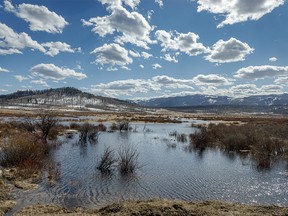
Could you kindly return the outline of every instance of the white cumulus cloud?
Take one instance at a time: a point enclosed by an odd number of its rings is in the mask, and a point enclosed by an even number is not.
[[[215,14],[224,15],[225,19],[216,27],[220,28],[226,25],[230,25],[250,20],[258,20],[266,14],[270,13],[274,9],[284,4],[286,0],[197,0],[198,4],[198,12],[205,11]]]
[[[275,79],[274,83],[278,85],[283,85],[288,86],[288,73],[287,76],[277,77],[279,78]]]
[[[268,59],[270,60],[268,61],[275,62],[278,60],[276,57],[272,57]]]
[[[30,78],[20,75],[15,75],[14,77],[20,82],[25,81],[23,80],[27,80]]]
[[[44,53],[46,52],[45,48],[40,44],[36,41],[31,38],[28,34],[23,32],[21,33],[17,33],[11,28],[7,26],[7,25],[0,22],[0,54],[5,55],[12,54],[16,54],[14,53],[20,54],[23,52],[19,51],[27,47],[32,49],[36,49]]]
[[[166,91],[170,89],[187,89],[192,90],[194,81],[190,79],[178,79],[171,77],[163,75],[164,76],[155,76],[150,79],[135,79],[119,80],[106,83],[101,83],[91,86],[91,91],[97,94],[108,96],[116,97],[120,95],[126,95],[130,96],[139,93],[149,93],[153,92],[154,94],[158,92]]]
[[[275,66],[267,65],[264,65],[260,66],[251,66],[239,69],[235,74],[234,76],[237,78],[242,78],[256,80],[266,78],[270,78],[282,76],[287,76],[288,74],[288,66]]]
[[[37,80],[33,80],[29,83],[40,85],[44,87],[49,87],[49,86],[46,81],[45,81],[41,79]]]
[[[80,72],[67,68],[55,66],[54,64],[45,64],[41,63],[41,64],[36,65],[30,69],[31,75],[35,77],[40,77],[46,79],[58,80],[62,80],[68,78],[72,78],[76,79],[81,80],[88,77],[86,75]]]
[[[103,4],[107,4],[113,6],[118,6],[124,4],[132,8],[133,9],[134,9],[139,5],[140,1],[141,0],[99,0],[99,2],[101,2]]]
[[[190,79],[178,79],[164,75],[160,76],[156,76],[152,78],[152,81],[159,84],[164,87],[166,88],[177,89],[184,88],[189,89],[193,89],[193,87],[194,81]]]
[[[222,85],[229,85],[233,84],[233,80],[229,79],[226,78],[220,75],[214,74],[210,74],[206,75],[202,74],[200,74],[193,78],[195,85],[200,85],[198,86],[205,85],[219,86]]]
[[[166,55],[159,57],[162,59],[167,60],[165,61],[171,62],[178,63],[178,59],[175,58],[180,54],[178,53],[176,53],[175,56],[172,56],[168,53],[164,54]]]
[[[156,63],[152,65],[152,67],[154,70],[162,68],[162,66],[160,64]]]
[[[161,47],[163,47],[162,51],[165,52],[170,50],[175,51],[179,51],[185,53],[190,56],[196,56],[203,53],[206,53],[210,50],[203,45],[203,44],[198,42],[200,36],[192,32],[184,33],[172,32],[168,32],[164,30],[157,30],[155,34],[155,35],[157,39],[160,43]]]
[[[0,72],[11,72],[9,70],[4,68],[0,67]]]
[[[132,63],[133,62],[132,58],[129,57],[128,52],[124,47],[122,47],[118,44],[113,43],[111,44],[105,44],[102,46],[95,49],[90,53],[92,54],[96,54],[97,59],[96,57],[95,63],[98,64],[102,65],[109,64],[115,66],[115,65],[120,66],[124,66]]]
[[[69,44],[61,42],[57,41],[59,42],[52,42],[42,43],[41,45],[49,50],[45,52],[45,54],[53,57],[57,55],[61,52],[64,52],[73,53],[79,50],[79,48],[72,48]]]
[[[96,85],[92,85],[91,87],[91,91],[97,94],[100,94],[113,97],[121,95],[132,95],[136,93],[146,93],[150,91],[158,91],[160,90],[160,86],[143,79],[130,79],[126,80],[120,80],[107,83],[101,83]]]
[[[230,88],[230,91],[234,97],[244,97],[254,95],[261,95],[278,94],[282,94],[283,92],[283,87],[279,85],[272,85],[274,84],[269,85],[265,85],[258,87],[254,84],[239,84],[241,85],[237,85]]]
[[[164,5],[163,0],[155,0],[155,2],[160,6],[158,7],[163,8]]]
[[[214,44],[209,55],[205,56],[205,59],[211,62],[222,63],[236,62],[240,61],[244,61],[246,56],[252,53],[253,53],[254,49],[250,47],[247,43],[243,42],[240,41],[234,38],[230,38],[230,39],[226,41],[220,40]]]
[[[142,53],[141,51],[141,56],[145,59],[150,59],[148,58],[153,57],[153,55],[149,53],[143,51]]]
[[[135,11],[130,12],[120,4],[111,4],[112,1],[105,1],[106,2],[110,2],[108,9],[111,13],[110,15],[99,17],[90,18],[88,21],[83,19],[82,18],[82,22],[84,26],[93,26],[92,31],[102,37],[104,37],[109,34],[114,34],[112,33],[119,32],[123,34],[121,36],[117,36],[115,42],[122,44],[127,43],[131,43],[142,48],[149,49],[148,44],[153,43],[149,37],[149,35],[153,28],[149,24],[142,14]]]
[[[63,17],[59,15],[54,12],[50,11],[47,7],[43,6],[29,4],[23,3],[22,4],[13,6],[10,0],[4,0],[4,6],[5,10],[13,13],[18,17],[24,20],[29,23],[29,27],[31,31],[44,31],[50,33],[62,33],[63,30],[68,23]]]

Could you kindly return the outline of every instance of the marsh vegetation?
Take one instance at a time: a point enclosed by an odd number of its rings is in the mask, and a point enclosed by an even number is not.
[[[207,148],[218,148],[228,152],[236,152],[240,154],[249,154],[250,157],[255,160],[258,168],[270,168],[273,162],[277,161],[277,159],[283,159],[288,158],[288,141],[287,137],[288,131],[288,124],[275,124],[249,123],[244,124],[234,124],[230,125],[222,124],[209,124],[208,127],[203,127],[193,134],[190,135],[190,145],[196,149],[203,150]]]
[[[262,124],[253,122],[245,124],[211,124],[206,127],[192,127],[190,122],[179,124],[167,124],[137,123],[124,119],[110,123],[93,122],[84,120],[80,122],[62,122],[54,115],[57,121],[50,129],[48,135],[44,137],[43,132],[34,121],[40,122],[40,115],[30,119],[17,122],[2,122],[0,131],[1,141],[1,167],[13,170],[13,175],[4,175],[13,181],[35,177],[30,183],[40,183],[39,188],[27,195],[25,204],[38,203],[41,196],[43,203],[53,197],[53,202],[69,207],[76,206],[104,205],[119,199],[145,199],[153,197],[159,197],[189,200],[218,199],[248,203],[255,201],[260,204],[275,203],[285,204],[288,185],[285,176],[287,169],[287,143],[286,136],[288,127],[284,124]],[[265,171],[265,179],[259,170]],[[23,199],[22,195],[17,194],[18,199]],[[49,165],[43,167],[44,162]]]

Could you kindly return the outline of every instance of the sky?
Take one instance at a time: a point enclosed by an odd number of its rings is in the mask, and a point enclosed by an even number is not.
[[[150,98],[202,94],[220,96],[243,97],[253,95],[282,94],[288,92],[288,3],[284,0],[21,0],[1,0],[0,5],[0,95],[28,89],[37,90],[64,87],[72,87],[98,95],[124,99],[148,99]]]

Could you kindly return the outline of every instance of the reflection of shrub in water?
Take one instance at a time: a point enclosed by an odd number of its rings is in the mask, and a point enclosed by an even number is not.
[[[169,135],[170,136],[175,137],[175,139],[178,133],[175,129],[174,131],[170,132]]]
[[[177,134],[177,141],[180,142],[184,142],[182,143],[187,142],[187,135],[182,133],[183,134]]]
[[[54,184],[59,181],[61,176],[60,167],[60,163],[55,164],[55,163],[50,162],[48,165],[47,170],[48,168],[48,176],[47,174],[48,181],[50,184]]]

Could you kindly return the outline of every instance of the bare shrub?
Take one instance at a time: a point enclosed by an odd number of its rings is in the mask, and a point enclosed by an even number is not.
[[[112,123],[111,127],[110,125],[110,130],[115,131],[115,130],[119,130],[119,128],[116,123]]]
[[[127,120],[122,120],[118,122],[118,127],[120,132],[123,131],[128,131],[129,129],[129,121]]]
[[[35,166],[39,165],[42,161],[42,160],[48,151],[47,149],[48,147],[41,144],[35,137],[28,133],[21,133],[16,136],[10,137],[8,142],[2,146],[1,162],[1,166],[7,167],[18,166]]]
[[[97,128],[95,128],[93,129],[88,132],[88,136],[87,136],[89,141],[92,142],[98,142],[99,134],[99,132]]]
[[[118,152],[119,159],[118,164],[119,172],[122,174],[131,174],[135,172],[138,167],[139,169],[138,157],[139,159],[139,154],[137,150],[130,145],[125,145],[121,146]]]
[[[219,125],[211,124],[207,128],[202,128],[194,134],[190,135],[191,146],[198,149],[204,149],[207,147],[216,147],[226,151],[245,152],[249,152],[251,157],[256,164],[257,169],[265,169],[270,168],[277,158],[287,158],[288,154],[288,147],[287,134],[285,137],[285,130],[287,132],[287,128],[286,124],[275,124],[267,122],[263,123],[249,123],[245,124],[232,125],[218,124]]]
[[[98,131],[96,126],[93,125],[88,123],[84,123],[79,130],[80,134],[79,141],[83,143],[85,143],[89,140],[91,142],[97,142],[98,140],[99,135],[99,131]]]
[[[247,136],[244,135],[244,134],[237,132],[233,133],[230,133],[226,134],[226,135],[222,140],[222,144],[225,149],[225,150],[230,151],[235,151],[246,150],[250,149],[249,143],[247,141]]]
[[[114,150],[110,149],[112,148],[106,147],[104,151],[100,157],[100,158],[97,162],[97,169],[101,171],[102,172],[110,172],[111,170],[114,166],[116,162],[114,151]]]
[[[32,116],[26,115],[22,123],[21,123],[17,126],[22,130],[26,131],[32,134],[38,138],[42,140],[43,143],[47,143],[47,139],[50,134],[51,133],[53,128],[55,129],[56,124],[58,123],[58,119],[56,117],[56,113],[55,113],[50,110],[40,110],[38,114],[38,118],[36,119]],[[51,135],[51,138],[55,139],[57,136],[58,132],[55,130],[53,131],[54,135]]]
[[[92,125],[88,123],[84,123],[80,128],[79,130],[80,134],[79,140],[83,142],[87,142],[88,132],[93,129],[93,125]]]
[[[69,129],[78,130],[81,128],[81,125],[77,123],[73,123],[75,122],[71,123],[69,127],[71,128]]]
[[[101,123],[95,127],[98,129],[96,130],[104,132],[108,129],[107,128],[104,124]]]
[[[193,134],[190,134],[190,143],[194,148],[203,150],[209,146],[210,138],[207,130],[208,129],[203,127],[198,131]]]
[[[40,118],[36,123],[37,129],[39,129],[41,132],[41,137],[43,141],[43,142],[47,142],[47,138],[52,128],[57,124],[58,120],[55,113],[49,110],[47,111],[43,111],[39,114]]]

